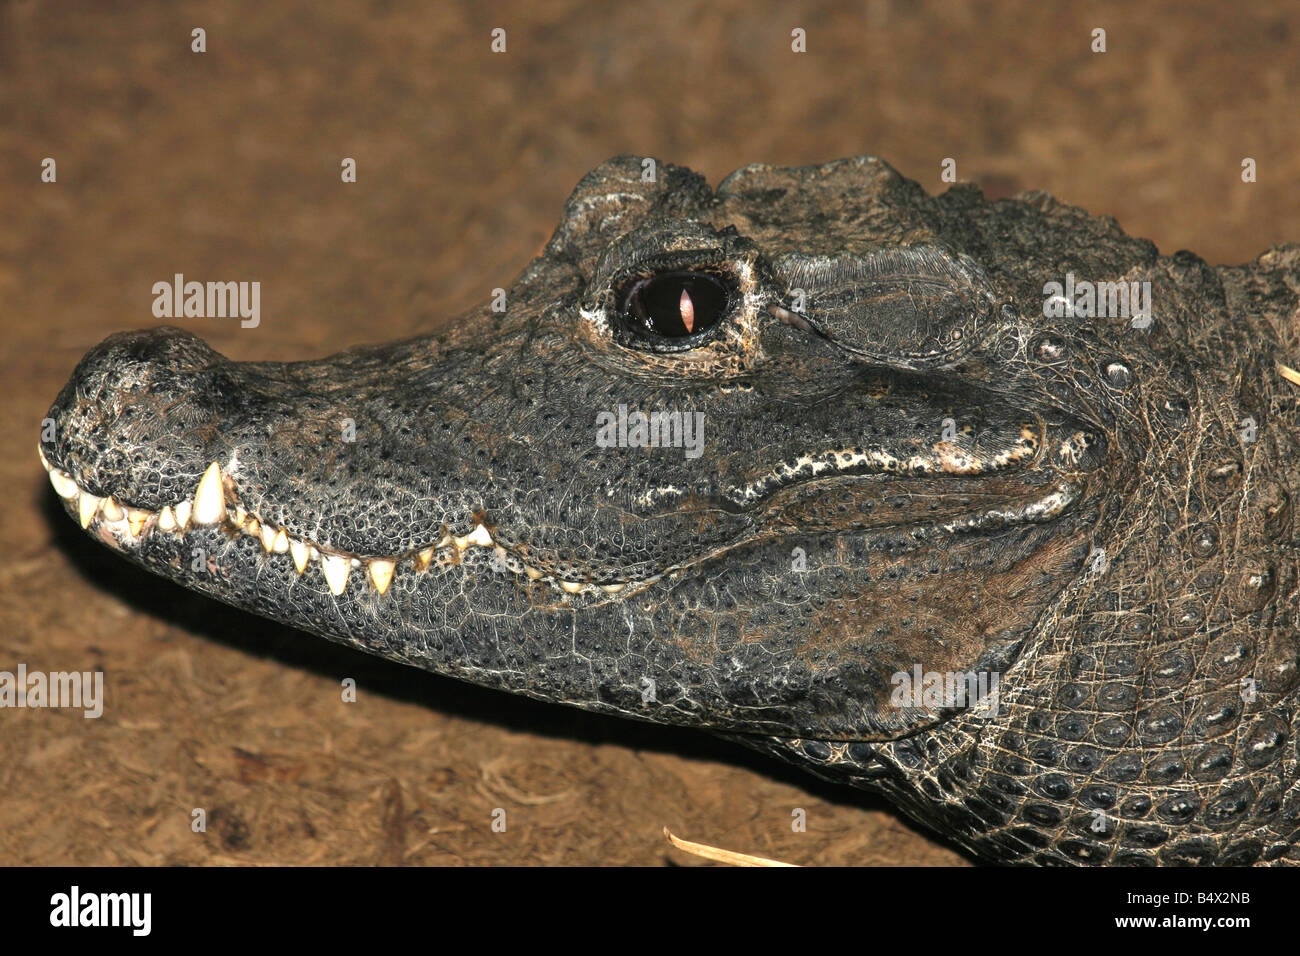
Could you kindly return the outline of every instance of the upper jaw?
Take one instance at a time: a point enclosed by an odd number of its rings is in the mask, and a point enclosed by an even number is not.
[[[919,388],[890,372],[880,381],[860,377],[845,382],[857,408],[838,395],[823,396],[801,429],[777,428],[761,448],[727,442],[693,471],[654,464],[623,449],[615,486],[564,468],[550,479],[563,482],[572,501],[566,512],[548,501],[527,511],[518,501],[546,497],[525,469],[502,471],[509,480],[493,486],[493,462],[479,468],[458,432],[450,438],[429,437],[446,420],[488,446],[533,421],[507,405],[467,422],[460,408],[439,406],[433,376],[470,381],[500,373],[480,359],[428,361],[428,343],[399,343],[383,353],[347,353],[321,362],[282,366],[231,363],[186,332],[163,329],[114,336],[88,354],[51,411],[56,433],[40,450],[55,489],[82,526],[110,546],[132,553],[150,536],[210,527],[257,540],[268,559],[291,563],[298,575],[319,573],[336,596],[362,583],[385,595],[395,577],[486,557],[523,583],[542,582],[558,600],[623,597],[750,541],[828,528],[808,509],[847,481],[858,503],[887,494],[880,482],[924,483],[934,499],[984,477],[997,478],[970,508],[955,504],[937,513],[900,516],[894,523],[979,520],[981,512],[1028,519],[1072,500],[1075,489],[1053,487],[1053,477],[1094,463],[1063,460],[1087,429],[1069,416],[1026,415],[997,399],[965,408],[981,422],[978,449],[933,437],[951,396]],[[649,560],[641,560],[606,533],[631,517],[664,546]],[[571,520],[560,534],[589,551],[590,560],[566,559],[538,529]],[[837,448],[836,436],[852,430],[852,421],[869,422],[890,438]],[[361,441],[350,444],[319,432],[347,420],[352,413]],[[881,526],[862,510],[837,527],[848,532]],[[610,505],[611,492],[644,491],[629,502]],[[715,395],[711,413],[726,416],[726,402]],[[396,433],[400,423],[415,421],[410,437]],[[534,479],[551,463],[531,464]]]

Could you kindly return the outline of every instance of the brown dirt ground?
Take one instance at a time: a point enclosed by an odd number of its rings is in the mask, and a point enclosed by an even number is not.
[[[996,196],[1042,187],[1172,251],[1191,247],[1213,262],[1244,261],[1276,242],[1300,239],[1299,10],[1293,3],[892,3],[659,3],[586,6],[573,2],[474,4],[197,2],[49,3],[0,1],[0,354],[8,427],[0,431],[0,475],[8,496],[0,537],[0,669],[105,670],[109,702],[100,721],[52,710],[0,711],[0,864],[695,863],[666,845],[660,831],[802,863],[964,865],[963,857],[874,802],[709,738],[535,705],[370,659],[219,606],[136,571],[85,539],[55,504],[33,452],[39,420],[82,352],[112,331],[153,324],[151,284],[179,272],[206,279],[258,279],[263,285],[262,326],[244,331],[232,320],[194,320],[188,325],[234,359],[299,359],[444,323],[513,278],[549,234],[566,195],[585,170],[625,151],[685,163],[716,180],[746,162],[810,163],[874,152],[936,192],[941,158]],[[339,184],[342,156],[358,159],[359,183]],[[360,702],[340,704],[339,680],[357,678]],[[790,29],[808,30],[808,54],[789,53]],[[1240,183],[1241,157],[1258,160],[1259,183]],[[207,28],[208,53],[188,52],[192,27]],[[492,27],[507,28],[508,53],[488,52]],[[1089,31],[1107,28],[1109,53],[1089,52]],[[58,184],[38,182],[44,156],[57,159]],[[191,808],[209,811],[207,833],[190,832]],[[791,832],[794,807],[807,809],[808,833]],[[492,808],[507,809],[507,832],[489,829]]]

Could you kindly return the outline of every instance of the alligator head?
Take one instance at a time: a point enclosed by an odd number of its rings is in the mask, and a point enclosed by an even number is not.
[[[1283,314],[1286,267],[1218,274],[1190,255],[1161,260],[1153,246],[1041,195],[989,204],[970,187],[933,198],[878,160],[863,158],[800,169],[746,166],[713,190],[692,171],[625,158],[605,163],[580,182],[550,243],[507,292],[442,334],[291,364],[229,362],[192,334],[169,327],[112,336],[86,355],[53,405],[40,449],[56,490],[89,533],[152,571],[234,605],[389,658],[495,688],[597,711],[718,731],[891,794],[910,812],[993,858],[1084,859],[1168,851],[1150,834],[1126,851],[1117,829],[1071,833],[1068,809],[1114,808],[1124,787],[1150,793],[1149,766],[1176,747],[1206,748],[1213,717],[1269,754],[1295,715],[1295,671],[1275,666],[1295,644],[1261,645],[1252,635],[1274,632],[1275,592],[1295,588],[1295,556],[1274,551],[1291,533],[1271,358],[1281,334],[1263,306],[1232,324],[1224,285]],[[1093,319],[1045,305],[1045,284],[1067,275],[1154,285],[1152,312]],[[930,674],[992,677],[996,706],[906,687]],[[1274,796],[1295,813],[1295,755]],[[1233,749],[1222,780],[1251,769],[1249,751]],[[1205,796],[1178,833],[1223,832],[1199,817]],[[1253,674],[1261,703],[1242,705],[1238,678]],[[1242,418],[1254,420],[1253,448],[1236,434]]]

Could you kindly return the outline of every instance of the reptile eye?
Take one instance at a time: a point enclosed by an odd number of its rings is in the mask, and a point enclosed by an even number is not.
[[[698,336],[712,329],[727,312],[731,299],[731,293],[727,285],[715,276],[697,272],[670,272],[643,278],[632,284],[622,299],[621,310],[629,330],[643,337],[676,340]]]

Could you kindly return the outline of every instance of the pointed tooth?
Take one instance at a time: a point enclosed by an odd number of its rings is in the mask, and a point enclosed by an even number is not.
[[[256,537],[260,537],[261,530],[261,526],[258,520],[254,517],[250,516],[246,520],[243,525],[244,532],[250,536]]]
[[[87,529],[93,519],[101,504],[102,499],[86,492],[81,492],[78,500],[79,518],[82,529]]]
[[[192,514],[192,506],[190,500],[183,500],[175,507],[175,515],[178,528],[183,529],[189,525]]]
[[[44,468],[47,472],[51,472],[52,468],[44,454],[42,445],[38,442],[38,456]]]
[[[224,520],[227,514],[221,472],[217,462],[211,462],[200,481],[193,500],[192,516],[195,523],[201,525],[209,525],[218,523]]]
[[[111,522],[117,522],[122,521],[125,517],[125,512],[110,496],[105,498],[101,507],[101,512],[105,520]]]
[[[132,536],[139,537],[150,515],[149,511],[133,508],[127,508],[127,518]]]
[[[608,594],[617,594],[624,590],[627,586],[627,582],[620,582],[620,583],[600,585],[601,590]]]
[[[322,555],[321,561],[324,574],[330,590],[335,596],[341,595],[346,588],[351,565],[350,559],[340,555]]]
[[[276,553],[284,553],[288,551],[289,545],[289,540],[286,532],[282,527],[276,533],[272,541],[271,550]]]
[[[432,560],[436,548],[432,546],[417,553],[413,558],[415,566],[418,571],[423,571],[427,569]]]
[[[276,529],[269,524],[262,524],[259,535],[263,549],[267,553],[271,552],[276,535]]]
[[[525,566],[524,571],[531,580],[537,580],[544,576],[543,572],[529,566]]]
[[[57,468],[52,468],[49,473],[50,482],[57,494],[64,499],[75,499],[79,493],[79,488],[71,478]]]
[[[242,529],[248,516],[248,514],[242,506],[236,505],[234,513],[234,522],[236,527]]]
[[[562,581],[564,580],[558,582],[564,591],[571,594],[577,593],[582,590],[584,584],[579,582]]]
[[[370,580],[380,595],[385,594],[391,584],[396,562],[388,559],[374,559],[369,562],[368,568]]]
[[[310,558],[317,561],[321,560],[321,552],[313,545],[309,545]]]
[[[302,574],[306,568],[310,555],[310,551],[308,545],[304,542],[293,539],[288,540],[288,547],[298,574]]]
[[[163,531],[169,532],[176,531],[179,526],[171,506],[164,506],[159,516],[158,524],[158,528]]]

